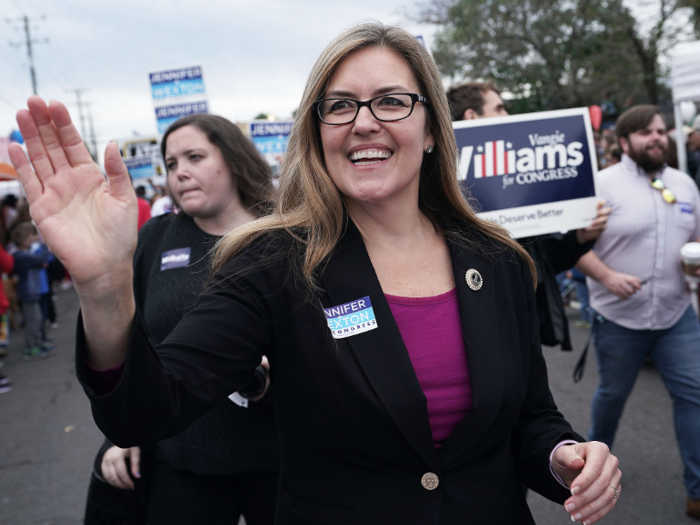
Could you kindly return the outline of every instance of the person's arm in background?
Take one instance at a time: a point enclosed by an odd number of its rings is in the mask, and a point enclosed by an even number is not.
[[[642,283],[638,277],[631,275],[615,271],[609,267],[591,250],[581,257],[575,267],[583,274],[603,284],[609,292],[622,299],[626,299],[641,289]]]

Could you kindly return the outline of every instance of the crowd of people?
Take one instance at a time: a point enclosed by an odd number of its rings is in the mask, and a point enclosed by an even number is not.
[[[692,178],[668,166],[668,133],[657,107],[636,105],[594,136],[599,167],[597,215],[588,227],[559,234],[513,240],[505,230],[476,216],[457,180],[457,149],[451,123],[455,121],[509,115],[495,84],[472,82],[444,90],[434,61],[413,37],[401,29],[369,22],[350,29],[330,43],[311,70],[277,183],[253,144],[229,121],[209,114],[183,117],[167,129],[161,146],[169,183],[147,202],[145,188],[135,192],[114,143],[104,152],[107,181],[88,155],[64,105],[32,97],[17,117],[30,158],[14,145],[9,152],[26,191],[34,222],[71,275],[81,302],[77,346],[77,371],[106,441],[96,458],[85,523],[226,523],[244,515],[248,525],[359,523],[532,523],[524,486],[562,504],[572,520],[592,525],[612,510],[622,493],[621,472],[611,449],[619,419],[643,359],[651,355],[673,399],[678,444],[684,461],[688,516],[700,519],[700,354],[700,324],[690,305],[680,260],[680,246],[700,238],[700,194]],[[591,327],[600,372],[588,440],[575,432],[559,412],[549,390],[541,344],[573,349],[560,284],[565,272],[577,271],[580,288],[583,327]],[[32,222],[22,221],[13,231],[15,271],[28,283],[52,255],[32,248],[37,238]],[[51,352],[40,328],[40,295],[22,296],[29,359]]]
[[[47,334],[49,329],[58,328],[54,289],[64,280],[65,271],[62,265],[50,252],[32,221],[29,204],[25,199],[20,199],[15,195],[9,194],[4,197],[0,211],[0,271],[3,281],[0,290],[0,358],[6,357],[12,331],[22,331],[24,340],[22,360],[29,361],[42,360],[56,353],[56,346]],[[12,391],[12,384],[9,378],[0,373],[0,394]]]

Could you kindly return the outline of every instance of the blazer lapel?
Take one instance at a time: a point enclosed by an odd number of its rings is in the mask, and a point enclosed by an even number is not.
[[[470,250],[450,243],[454,275],[458,293],[458,299],[471,382],[473,406],[437,452],[443,467],[469,451],[491,425],[498,412],[503,394],[503,359],[499,334],[496,301],[496,286],[494,262]],[[468,269],[475,269],[481,274],[483,282],[481,289],[474,291],[470,289],[466,282],[465,276]]]
[[[412,446],[434,470],[438,470],[438,462],[428,418],[426,398],[419,384],[407,351],[366,250],[360,234],[353,222],[348,219],[348,226],[340,247],[328,263],[321,278],[325,291],[331,304],[323,305],[326,309],[369,296],[377,323],[377,328],[335,341],[340,345],[347,344],[353,353],[387,412]]]

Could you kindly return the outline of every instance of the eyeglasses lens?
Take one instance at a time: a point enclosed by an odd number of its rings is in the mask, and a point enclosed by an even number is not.
[[[672,204],[676,202],[676,198],[674,193],[670,189],[666,188],[664,182],[660,179],[657,178],[650,181],[652,186],[653,187],[658,190],[661,191],[663,199],[668,203]]]
[[[409,95],[397,94],[391,94],[373,99],[370,104],[373,115],[378,119],[384,121],[391,121],[400,120],[407,117],[411,113],[413,106],[413,100]],[[329,124],[343,124],[348,123],[354,120],[358,112],[358,105],[356,101],[349,99],[330,99],[322,101],[319,107],[319,114],[322,120]]]

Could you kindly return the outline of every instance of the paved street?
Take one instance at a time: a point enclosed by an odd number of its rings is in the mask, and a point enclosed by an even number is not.
[[[100,434],[92,421],[89,405],[76,379],[73,358],[74,324],[77,311],[77,299],[73,290],[58,292],[59,328],[49,333],[59,347],[59,354],[39,363],[21,361],[22,336],[15,333],[2,372],[12,380],[15,390],[0,396],[0,525],[76,525],[82,522],[86,490],[94,455],[101,441]],[[674,439],[670,400],[655,369],[648,365],[641,374],[622,421],[615,452],[621,460],[624,491],[615,512],[601,523],[628,525],[668,525],[697,523],[684,515],[685,496],[682,481],[682,467]],[[585,435],[588,428],[590,399],[596,384],[595,356],[591,353],[583,382],[573,384],[571,374],[587,336],[585,331],[573,329],[575,351],[571,354],[545,347],[550,373],[551,386],[561,410],[579,432]],[[537,523],[543,525],[571,523],[563,508],[531,493],[530,501]]]

